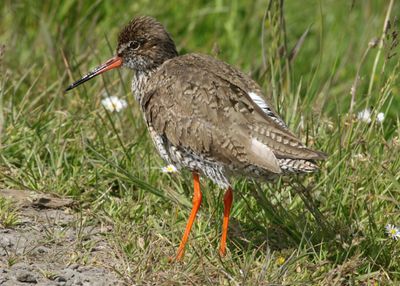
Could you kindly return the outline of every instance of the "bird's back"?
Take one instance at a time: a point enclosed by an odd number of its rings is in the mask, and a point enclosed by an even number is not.
[[[308,172],[313,171],[318,168],[312,161],[326,158],[323,153],[309,149],[293,134],[289,131],[286,125],[273,108],[265,99],[258,84],[241,72],[225,63],[206,55],[194,54],[188,54],[167,60],[149,79],[140,101],[148,123],[157,135],[165,139],[170,145],[219,164],[228,170],[260,176],[279,174],[287,172]]]

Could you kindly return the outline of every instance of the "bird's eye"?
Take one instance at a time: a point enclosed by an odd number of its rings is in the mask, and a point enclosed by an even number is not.
[[[129,42],[129,46],[128,44],[129,49],[137,50],[140,46],[140,43],[137,41],[133,41]]]

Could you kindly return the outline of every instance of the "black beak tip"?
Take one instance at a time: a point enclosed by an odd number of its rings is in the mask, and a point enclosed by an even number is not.
[[[70,85],[63,91],[67,92],[67,91],[71,90],[77,86],[77,85],[78,84],[74,83]]]

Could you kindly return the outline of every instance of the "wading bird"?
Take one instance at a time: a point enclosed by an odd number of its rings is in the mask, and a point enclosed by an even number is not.
[[[166,162],[175,166],[179,169],[186,168],[192,172],[194,184],[193,207],[176,256],[177,261],[182,258],[189,234],[202,200],[202,194],[200,190],[199,175],[205,175],[221,188],[225,189],[223,226],[219,252],[225,256],[228,224],[233,197],[233,193],[229,177],[238,175],[262,180],[268,180],[281,175],[312,172],[318,169],[315,160],[325,159],[325,154],[307,148],[289,129],[271,105],[267,102],[259,85],[246,75],[228,64],[206,55],[192,53],[179,56],[175,44],[163,25],[151,17],[143,16],[135,18],[120,32],[115,56],[66,88],[70,90],[102,73],[115,68],[124,67],[133,70],[132,91],[142,110],[150,135],[159,154]]]

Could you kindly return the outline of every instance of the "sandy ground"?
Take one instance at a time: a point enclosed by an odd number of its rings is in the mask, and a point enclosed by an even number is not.
[[[111,248],[104,236],[112,230],[89,221],[85,221],[71,210],[73,201],[17,190],[0,190],[0,195],[13,199],[18,207],[19,219],[18,225],[12,228],[0,228],[0,285],[118,285],[124,285],[121,278],[113,270],[118,262],[114,256]]]

